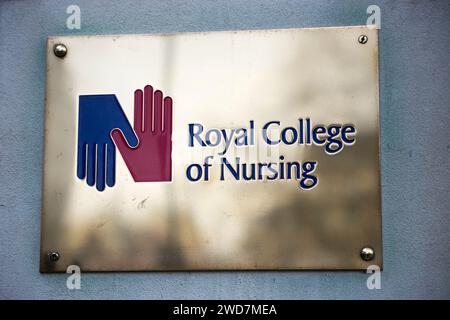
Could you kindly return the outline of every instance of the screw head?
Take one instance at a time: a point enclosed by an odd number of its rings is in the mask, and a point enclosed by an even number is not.
[[[373,259],[375,255],[375,253],[373,249],[374,248],[369,247],[365,247],[361,249],[360,256],[363,260],[368,261],[374,260]]]
[[[361,44],[366,44],[368,41],[368,37],[365,35],[360,35],[358,38],[358,42]]]
[[[60,58],[64,58],[66,56],[67,52],[68,51],[66,46],[63,44],[55,44],[53,49],[54,55]]]
[[[55,262],[59,260],[60,256],[61,255],[57,252],[51,252],[49,255],[49,257],[50,261]]]

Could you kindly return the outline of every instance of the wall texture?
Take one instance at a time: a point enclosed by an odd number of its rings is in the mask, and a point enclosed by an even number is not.
[[[245,0],[115,1],[29,1],[0,1],[0,298],[61,298],[65,299],[92,298],[213,298],[259,298],[263,299],[340,298],[450,298],[450,128],[450,69],[449,65],[450,41],[450,1],[343,1]],[[371,3],[381,7],[382,27],[380,38],[381,61],[382,193],[384,254],[385,268],[381,275],[382,290],[367,290],[366,285],[367,274],[360,272],[206,272],[85,274],[82,278],[82,290],[66,289],[66,274],[43,275],[38,272],[39,257],[40,215],[44,120],[45,46],[47,35],[144,33],[360,25],[366,23],[366,9]],[[75,3],[81,7],[81,30],[67,30],[66,25],[66,7]]]

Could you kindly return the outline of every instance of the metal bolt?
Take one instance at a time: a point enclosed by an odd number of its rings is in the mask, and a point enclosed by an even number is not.
[[[59,260],[60,256],[58,252],[51,252],[49,255],[49,257],[50,261],[55,262]]]
[[[375,255],[373,248],[369,247],[363,247],[360,253],[361,258],[366,261],[372,261]]]
[[[66,56],[67,52],[68,51],[66,46],[63,44],[55,44],[53,49],[55,56],[56,56],[60,58],[64,58]]]
[[[365,35],[360,35],[358,39],[358,42],[361,44],[366,44],[368,41],[368,37]]]

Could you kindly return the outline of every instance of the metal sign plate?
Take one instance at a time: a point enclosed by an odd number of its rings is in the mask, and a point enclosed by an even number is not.
[[[53,37],[48,40],[47,63],[45,151],[41,244],[41,272],[63,272],[70,265],[77,265],[84,271],[295,269],[364,269],[373,264],[382,266],[379,151],[378,35],[376,28],[352,27],[142,35]]]

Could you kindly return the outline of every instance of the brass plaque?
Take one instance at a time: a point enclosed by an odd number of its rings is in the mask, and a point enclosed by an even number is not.
[[[69,265],[77,265],[84,271],[219,270],[272,269],[364,269],[373,264],[382,267],[379,144],[378,34],[376,29],[365,26],[350,27],[143,35],[53,37],[48,39],[47,54],[45,149],[41,245],[41,272],[64,272]]]

